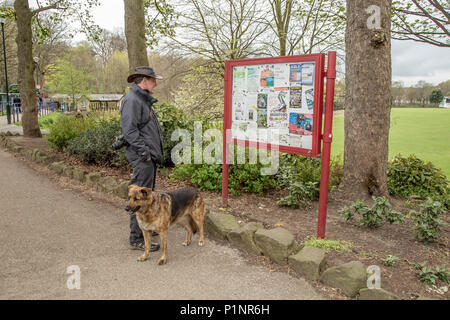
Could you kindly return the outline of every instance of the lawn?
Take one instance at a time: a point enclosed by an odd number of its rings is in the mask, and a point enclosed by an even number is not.
[[[436,167],[441,168],[450,180],[450,109],[426,108],[428,109],[410,108],[394,108],[391,112],[391,124],[389,146],[389,160],[399,153],[405,156],[413,154],[426,161],[431,161]],[[344,141],[344,116],[336,116],[333,121],[333,131],[334,137],[332,145],[332,157],[341,154],[343,159]]]

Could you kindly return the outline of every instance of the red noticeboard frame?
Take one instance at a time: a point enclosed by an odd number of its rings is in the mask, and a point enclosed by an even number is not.
[[[325,238],[326,214],[328,198],[328,189],[330,156],[332,137],[332,127],[334,96],[334,92],[336,73],[336,52],[329,52],[327,71],[325,71],[325,53],[315,54],[268,58],[251,59],[228,61],[225,64],[225,82],[224,117],[222,189],[222,201],[224,206],[227,206],[228,192],[228,177],[229,165],[227,161],[228,157],[228,144],[234,144],[250,146],[256,146],[259,148],[273,149],[277,147],[279,151],[287,153],[298,154],[313,157],[318,157],[322,156],[322,165],[317,236],[319,238]],[[258,143],[234,139],[227,139],[227,130],[231,130],[232,114],[232,89],[233,67],[240,66],[285,63],[315,62],[314,88],[313,127],[313,142],[311,150],[284,146],[277,146],[265,143]],[[325,113],[323,109],[324,82],[325,78],[327,79]],[[322,131],[322,120],[324,121],[323,132]]]

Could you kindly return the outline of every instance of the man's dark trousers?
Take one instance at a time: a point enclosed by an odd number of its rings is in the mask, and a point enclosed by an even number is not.
[[[153,191],[155,187],[156,175],[156,163],[152,160],[150,161],[140,161],[133,166],[133,172],[131,180],[131,183],[140,187],[144,187],[151,188]],[[136,214],[132,214],[130,217],[130,243],[143,242],[144,240],[142,232],[139,226],[136,218]]]

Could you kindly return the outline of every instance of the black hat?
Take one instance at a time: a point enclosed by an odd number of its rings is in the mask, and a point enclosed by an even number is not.
[[[153,68],[146,66],[138,66],[140,67],[136,67],[135,72],[129,76],[127,80],[129,84],[130,83],[134,81],[133,80],[137,77],[151,77],[156,79],[163,80],[163,77],[159,75],[156,75],[153,69]]]

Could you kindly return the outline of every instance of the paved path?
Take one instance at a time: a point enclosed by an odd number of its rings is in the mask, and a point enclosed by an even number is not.
[[[194,237],[192,246],[186,248],[180,245],[184,239],[184,231],[179,227],[172,228],[169,233],[169,259],[165,266],[156,265],[160,252],[152,253],[150,260],[142,263],[135,261],[140,252],[129,250],[127,242],[129,217],[120,209],[100,201],[89,201],[82,195],[69,190],[63,190],[48,178],[27,167],[22,161],[16,159],[10,154],[0,150],[0,299],[323,299],[311,286],[304,281],[291,277],[284,273],[270,272],[265,268],[247,264],[236,249],[207,240],[204,248],[197,246],[198,234]],[[81,290],[69,290],[66,285],[69,275],[65,270],[72,265],[78,265],[81,271]]]
[[[22,135],[23,135],[23,130],[22,126],[18,126],[14,124],[8,124],[7,121],[7,117],[5,116],[0,116],[0,132],[5,132],[9,131],[12,133],[18,133]],[[41,133],[43,134],[48,133],[48,130],[45,130],[41,129]]]

